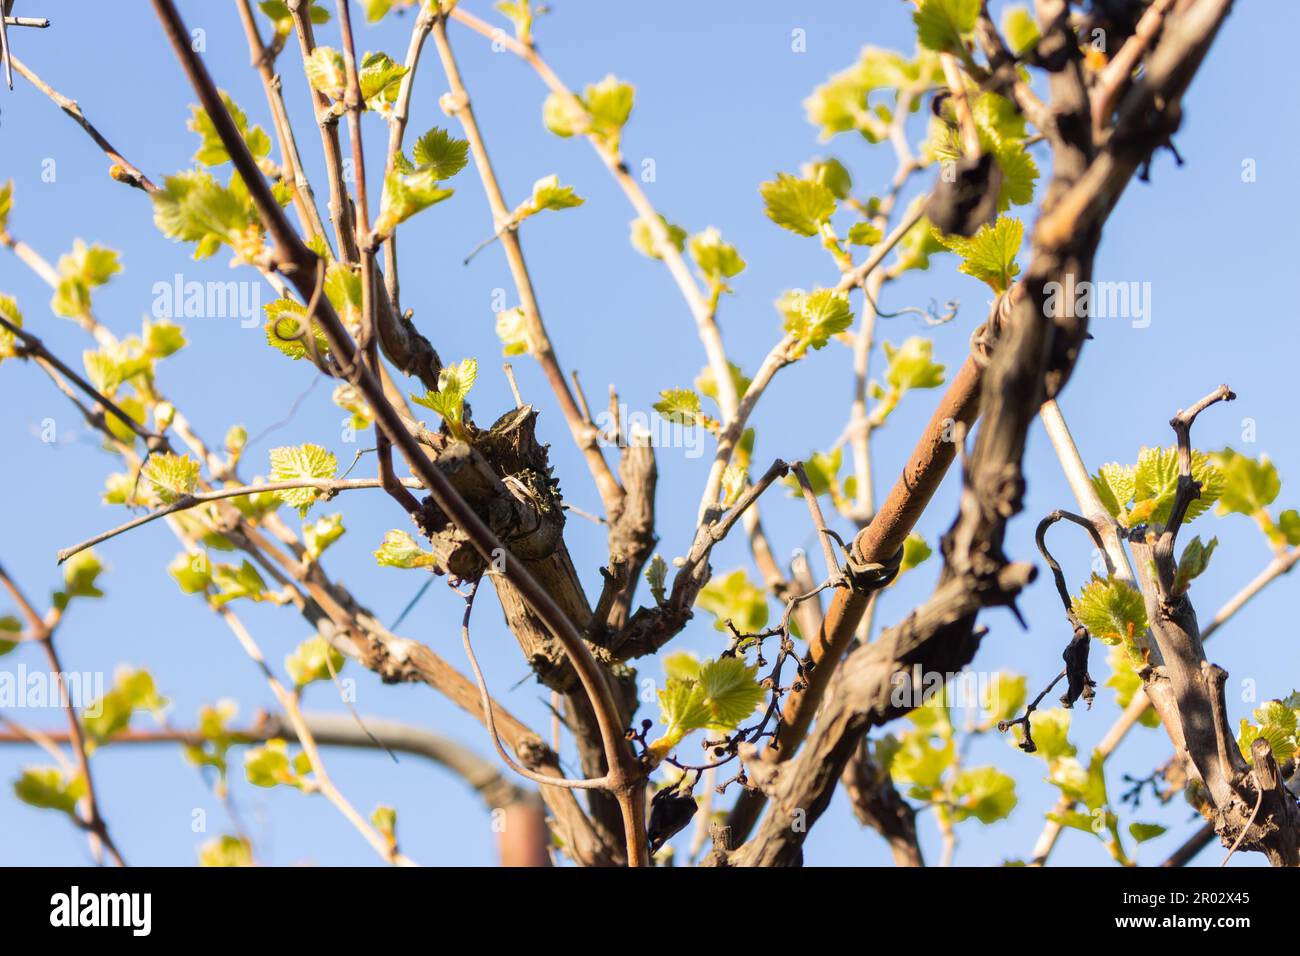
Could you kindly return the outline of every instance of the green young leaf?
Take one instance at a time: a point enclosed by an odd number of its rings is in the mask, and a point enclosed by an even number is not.
[[[272,21],[275,31],[285,37],[294,31],[294,23],[291,11],[286,0],[261,0],[259,7],[264,14]],[[308,13],[311,23],[319,25],[329,22],[330,17],[329,11],[318,5],[322,0],[309,0]]]
[[[230,602],[241,598],[257,602],[276,599],[267,592],[265,582],[258,571],[248,560],[244,560],[238,567],[230,564],[217,564],[211,568],[212,580],[218,592],[210,597],[210,603],[215,607],[220,607]]]
[[[1019,56],[1035,46],[1040,38],[1040,33],[1036,19],[1026,6],[1012,5],[1004,9],[1001,21],[1002,31],[1013,54]]]
[[[945,722],[938,726],[941,732],[937,735],[924,728],[904,733],[900,739],[900,745],[889,763],[890,774],[895,782],[911,785],[914,798],[922,800],[930,799],[941,783],[944,775],[953,764],[956,754],[955,742]],[[920,708],[922,712],[933,708]]]
[[[205,552],[198,551],[182,552],[168,565],[168,572],[177,582],[183,593],[190,594],[206,592],[212,584],[211,565]]]
[[[1116,693],[1116,705],[1122,709],[1127,708],[1136,694],[1140,692],[1143,682],[1138,673],[1131,655],[1123,647],[1116,645],[1109,650],[1107,660],[1112,672],[1105,685],[1114,689]],[[1159,726],[1159,714],[1153,708],[1147,708],[1139,721],[1143,726],[1152,727]]]
[[[171,453],[157,453],[150,456],[141,473],[143,478],[150,484],[160,500],[165,504],[171,504],[193,492],[198,482],[200,471],[199,463],[190,458],[188,454],[178,455]]]
[[[339,50],[326,46],[317,46],[304,61],[304,67],[308,81],[312,88],[333,100],[342,100],[347,84],[347,77],[344,56]]]
[[[285,355],[294,360],[306,359],[309,355],[305,336],[299,337],[306,322],[306,307],[294,300],[286,298],[280,298],[266,304],[263,308],[268,318],[264,328],[268,343]],[[312,323],[317,356],[325,357],[329,352],[329,345],[323,331],[318,324]]]
[[[880,228],[869,222],[862,221],[851,226],[848,235],[848,240],[851,244],[867,246],[873,245],[881,241],[883,234]]]
[[[711,366],[705,366],[694,380],[695,387],[702,395],[711,399],[716,403],[719,401],[719,392],[716,379]],[[728,362],[728,371],[737,397],[743,397],[751,382],[749,378],[745,376],[738,365]]]
[[[376,232],[387,235],[402,222],[426,208],[450,197],[454,191],[438,184],[462,171],[468,160],[468,142],[453,137],[444,129],[433,127],[418,140],[413,149],[414,162],[399,152],[393,170],[386,175],[380,215],[376,222]]]
[[[332,401],[339,407],[352,414],[348,425],[356,431],[361,431],[371,426],[374,420],[374,412],[355,387],[347,383],[343,383],[336,387],[331,396]]]
[[[1048,762],[1049,766],[1063,759],[1072,758],[1076,752],[1076,748],[1069,742],[1068,737],[1071,721],[1071,712],[1059,707],[1046,710],[1035,710],[1030,716],[1030,725],[1033,739],[1036,745],[1036,755]],[[1017,737],[1023,732],[1017,727]]]
[[[840,132],[857,131],[871,144],[887,138],[890,121],[887,109],[880,103],[873,109],[869,102],[871,94],[880,90],[896,90],[903,87],[915,89],[941,83],[943,78],[938,58],[932,51],[920,50],[916,60],[910,61],[895,51],[868,46],[863,49],[857,62],[850,67],[831,76],[827,82],[817,87],[804,103],[808,121],[819,128],[823,141]],[[913,99],[913,109],[919,104],[919,99]]]
[[[20,328],[23,326],[23,318],[15,299],[9,295],[0,294],[0,316],[13,325]],[[17,336],[6,328],[0,327],[0,363],[7,358],[14,358],[17,354]]]
[[[657,605],[661,606],[665,603],[667,595],[666,590],[667,564],[661,555],[656,553],[648,564],[644,573],[652,595]]]
[[[1158,824],[1150,824],[1135,822],[1129,825],[1128,829],[1135,842],[1139,844],[1156,838],[1162,835],[1166,832],[1167,828]]]
[[[20,621],[12,615],[0,616],[0,656],[10,653],[17,647],[19,641],[6,639],[5,635],[17,636],[21,634],[23,629]]]
[[[468,358],[455,365],[445,366],[439,373],[439,391],[427,391],[424,396],[410,395],[411,400],[438,413],[443,419],[454,436],[463,441],[467,437],[463,427],[463,410],[465,398],[476,381],[478,368],[476,359]]]
[[[837,159],[831,157],[812,161],[803,165],[800,171],[803,179],[817,182],[829,189],[836,199],[845,200],[850,198],[852,189],[852,177],[846,167]]]
[[[762,588],[752,583],[744,569],[738,569],[723,577],[714,576],[700,591],[696,600],[696,606],[715,616],[715,630],[728,631],[726,623],[728,619],[744,635],[760,632],[767,625],[769,610],[765,593]]]
[[[11,178],[0,187],[0,232],[7,229],[8,220],[12,207],[13,182]]]
[[[166,320],[150,321],[145,319],[142,329],[142,338],[145,352],[150,358],[158,359],[170,356],[185,346],[186,340],[180,326]]]
[[[1049,781],[1058,787],[1065,796],[1082,803],[1090,811],[1098,811],[1105,807],[1108,801],[1104,773],[1104,757],[1099,751],[1093,751],[1086,771],[1074,757],[1060,759],[1053,768]],[[1107,811],[1105,818],[1106,827],[1114,827],[1118,821]],[[1087,829],[1096,834],[1096,830],[1090,825]],[[1098,818],[1094,815],[1090,815],[1090,821]]]
[[[286,741],[280,738],[272,738],[264,746],[251,748],[245,754],[245,769],[248,781],[256,786],[267,788],[284,785],[301,789],[308,783],[306,776],[311,770],[310,763],[302,752],[291,759],[288,753]]]
[[[91,307],[91,290],[107,283],[112,276],[121,270],[117,252],[95,244],[88,246],[79,239],[74,242],[73,251],[60,257],[57,268],[60,279],[50,303],[51,310],[61,316],[75,318],[89,314]]]
[[[27,767],[14,783],[14,792],[19,800],[35,808],[56,810],[76,819],[76,807],[85,792],[84,779],[81,775],[67,776],[57,767]]]
[[[726,466],[721,477],[722,501],[723,507],[728,508],[734,505],[738,500],[748,483],[748,472],[745,466],[733,463]]]
[[[1136,468],[1132,466],[1123,466],[1116,463],[1102,465],[1097,475],[1092,477],[1092,483],[1107,511],[1122,524],[1129,525],[1127,507],[1132,500],[1136,485]]]
[[[1130,643],[1147,629],[1148,625],[1144,601],[1141,593],[1129,582],[1110,576],[1104,579],[1095,573],[1072,603],[1072,610],[1091,635],[1107,644]]]
[[[744,271],[746,264],[732,245],[723,241],[718,230],[712,226],[691,237],[689,241],[690,253],[696,264],[702,277],[711,284],[722,290],[730,291],[725,281]]]
[[[545,102],[543,108],[543,122],[547,129],[562,137],[569,137],[584,132],[600,140],[610,151],[618,153],[622,129],[629,117],[634,101],[634,87],[618,80],[610,73],[598,84],[588,85],[582,94],[573,99],[562,93],[552,93]]]
[[[919,565],[932,556],[933,552],[931,548],[922,536],[915,532],[911,532],[904,541],[903,554],[900,564],[899,575]]]
[[[551,132],[563,138],[568,138],[586,130],[588,122],[587,113],[579,98],[576,104],[567,96],[559,92],[552,92],[543,103],[543,125]]]
[[[953,782],[950,793],[955,805],[953,809],[955,819],[958,823],[973,816],[984,824],[990,824],[1007,817],[1016,805],[1015,780],[990,765],[961,771]]]
[[[836,210],[836,199],[831,190],[820,182],[796,178],[786,173],[778,173],[776,180],[761,184],[760,191],[768,218],[778,225],[800,235],[811,236],[817,235]]]
[[[430,171],[435,179],[442,180],[450,179],[467,165],[469,157],[469,142],[451,136],[447,130],[437,127],[433,127],[417,140],[412,150],[415,168]]]
[[[933,388],[942,385],[944,381],[944,366],[933,362],[931,358],[933,344],[931,340],[918,337],[910,337],[897,349],[887,342],[882,343],[888,362],[886,380],[891,387],[902,393],[912,389]]]
[[[1004,212],[1012,205],[1027,205],[1033,202],[1035,188],[1040,174],[1035,160],[1021,142],[1007,141],[993,146],[991,150],[1002,172],[997,211]]]
[[[318,635],[306,639],[290,654],[285,657],[284,663],[287,672],[294,682],[295,689],[300,689],[309,684],[318,681],[329,681],[342,670],[345,662],[343,654],[331,646]]]
[[[1295,756],[1297,749],[1297,726],[1299,714],[1291,701],[1269,700],[1253,712],[1254,723],[1243,718],[1240,725],[1239,746],[1248,763],[1254,761],[1250,750],[1255,739],[1262,738],[1267,740],[1278,763],[1283,764]]]
[[[935,239],[962,258],[961,271],[986,283],[999,294],[1007,291],[1020,270],[1015,258],[1023,241],[1023,223],[1016,218],[1000,217],[993,223],[982,226],[973,237],[944,236],[936,232]]]
[[[395,847],[397,842],[396,837],[397,813],[393,807],[379,804],[372,813],[370,819],[376,830],[382,834],[389,845]]]
[[[839,485],[838,474],[843,464],[843,446],[826,453],[814,452],[802,462],[804,471],[813,494],[818,497],[829,494],[834,498],[838,493]],[[796,475],[790,473],[781,480],[788,489],[791,497],[801,497],[802,487]]]
[[[629,117],[634,104],[634,88],[609,74],[599,83],[587,86],[580,99],[588,114],[588,132],[602,140],[612,151],[617,152],[620,144],[621,132]]]
[[[343,535],[344,531],[343,521],[341,512],[321,517],[311,524],[303,524],[303,540],[306,552],[313,560],[318,560],[326,548]]]
[[[374,552],[378,565],[383,566],[410,569],[424,567],[437,569],[438,563],[434,555],[421,549],[409,533],[394,529],[386,533],[379,549]]]
[[[809,294],[791,293],[777,306],[785,312],[784,330],[794,337],[795,342],[790,351],[792,359],[800,357],[810,348],[818,350],[826,346],[832,336],[845,332],[852,325],[853,316],[847,294],[830,289],[819,289]]]
[[[512,217],[516,223],[547,209],[559,210],[582,205],[586,201],[577,195],[572,186],[560,186],[558,176],[553,174],[535,181],[530,198],[519,205]]]
[[[1280,479],[1276,468],[1265,454],[1255,460],[1226,447],[1220,451],[1211,454],[1210,458],[1222,476],[1222,489],[1217,509],[1219,514],[1238,513],[1253,517],[1272,503],[1280,492]],[[1192,477],[1197,477],[1194,469]]]
[[[527,317],[521,308],[516,307],[498,312],[495,324],[495,331],[503,346],[504,355],[508,357],[523,354],[531,354],[533,350]]]
[[[307,479],[332,480],[337,472],[337,460],[334,454],[315,444],[306,443],[298,446],[284,446],[270,450],[271,473],[269,481],[280,482]],[[323,493],[313,487],[302,487],[275,492],[284,503],[296,508],[303,517],[311,506]]]
[[[398,94],[402,78],[408,70],[403,64],[394,61],[382,52],[368,52],[363,57],[358,70],[358,81],[362,97],[367,109],[374,111],[386,116],[391,113]]]
[[[1173,591],[1176,595],[1187,592],[1191,581],[1206,571],[1211,556],[1218,544],[1217,538],[1212,538],[1209,543],[1203,545],[1199,536],[1195,536],[1186,546],[1178,564]]]
[[[98,390],[112,397],[121,385],[139,376],[147,380],[152,376],[154,360],[142,352],[139,341],[132,338],[122,342],[106,344],[97,350],[83,351],[83,363],[89,378]]]
[[[739,657],[724,657],[701,665],[698,681],[704,696],[704,704],[709,714],[709,721],[702,728],[718,732],[729,732],[754,713],[755,709],[765,699],[765,692],[757,679],[758,665],[747,665]]]
[[[100,576],[104,571],[104,565],[92,549],[86,549],[69,558],[63,565],[64,584],[63,590],[55,592],[54,599],[56,606],[63,610],[72,598],[93,598],[102,597],[103,593],[99,588],[97,583]]]
[[[702,664],[696,654],[686,651],[678,651],[664,657],[661,662],[666,678],[670,680],[699,681]]]
[[[131,395],[117,396],[116,403],[120,409],[128,415],[130,419],[139,424],[144,424],[147,417],[145,405],[137,396]],[[110,432],[120,441],[130,445],[135,439],[137,433],[113,412],[105,416],[105,423]]]
[[[993,724],[1013,718],[1019,714],[1027,696],[1027,680],[1025,676],[1000,671],[995,676],[983,705],[988,721]]]
[[[364,0],[367,22],[374,23],[380,21],[393,9],[404,10],[414,5],[418,0]],[[434,5],[431,1],[430,6]]]
[[[724,657],[700,665],[694,677],[670,676],[658,696],[662,721],[667,728],[663,736],[649,745],[649,751],[656,761],[661,760],[690,732],[703,729],[721,733],[729,733],[754,712],[767,693],[757,681],[757,665],[748,666],[739,657]],[[674,669],[678,674],[689,673],[690,668],[678,657],[674,662]]]
[[[897,248],[897,255],[893,268],[898,271],[917,270],[928,270],[931,256],[937,253],[948,251],[948,247],[941,241],[940,235],[927,218],[923,216],[904,235]],[[923,197],[918,197],[909,208],[909,213],[915,211],[915,207],[923,202]]]
[[[351,333],[355,334],[359,333],[362,310],[362,284],[359,271],[341,263],[333,263],[327,268],[324,286],[326,296],[341,320]],[[305,307],[301,311],[305,316]]]
[[[154,677],[145,670],[122,669],[115,676],[114,687],[85,708],[81,716],[81,723],[89,740],[95,744],[102,744],[115,734],[128,728],[133,715],[140,711],[149,711],[161,723],[168,701],[157,693]]]
[[[425,209],[450,197],[455,190],[440,187],[438,178],[433,169],[404,173],[399,169],[395,169],[385,177],[380,216],[376,220],[375,232],[386,236],[401,223]]]
[[[213,767],[217,772],[217,791],[219,796],[226,794],[227,753],[235,741],[229,727],[238,711],[237,704],[230,700],[221,700],[214,706],[200,706],[197,727],[199,740],[183,745],[183,753],[188,762],[197,767]]]
[[[532,27],[535,17],[550,11],[544,5],[534,9],[530,0],[500,0],[493,5],[496,10],[508,18],[514,25],[516,38],[523,44],[530,44]]]
[[[230,835],[223,835],[205,842],[198,850],[198,863],[199,867],[226,868],[251,867],[254,865],[251,844],[245,839]]]
[[[1134,473],[1134,504],[1128,516],[1132,523],[1164,524],[1169,519],[1176,495],[1179,470],[1177,450],[1172,447],[1159,448],[1142,448]],[[1200,496],[1192,500],[1185,513],[1184,521],[1188,522],[1205,513],[1220,497],[1224,488],[1224,475],[1203,452],[1192,450],[1191,474],[1201,485]]]
[[[1295,509],[1287,509],[1280,514],[1276,525],[1278,534],[1285,543],[1291,546],[1300,545],[1300,512]]]
[[[222,186],[205,170],[197,169],[165,178],[163,189],[152,195],[155,224],[163,234],[178,241],[195,242],[194,259],[202,259],[215,254],[222,244],[230,246],[240,261],[253,261],[263,250],[263,238],[261,221],[239,174],[233,174],[229,186]]]
[[[211,167],[229,162],[231,158],[223,143],[209,114],[200,105],[190,105],[191,118],[187,126],[189,130],[198,134],[200,138],[200,147],[192,158],[195,162]],[[249,127],[246,114],[223,89],[219,95],[238,132],[255,160],[263,160],[271,151],[271,142],[266,132],[259,126]]]
[[[663,259],[653,230],[646,220],[638,218],[630,223],[630,241],[634,249],[651,259]],[[666,232],[669,243],[680,253],[684,250],[687,237],[685,230],[669,222],[661,214],[658,219]]]
[[[701,419],[701,401],[699,395],[688,389],[668,389],[660,392],[661,399],[652,406],[666,421],[681,424],[687,427],[694,427]]]
[[[888,363],[885,376],[888,389],[875,382],[871,383],[870,394],[877,402],[871,413],[871,420],[874,427],[883,425],[907,392],[913,389],[932,388],[943,385],[945,366],[932,361],[933,344],[931,340],[913,335],[897,347],[886,341],[881,343]]]
[[[963,50],[966,36],[974,30],[980,7],[980,0],[922,0],[919,9],[912,16],[918,32],[918,40],[922,46],[933,51],[955,53]]]

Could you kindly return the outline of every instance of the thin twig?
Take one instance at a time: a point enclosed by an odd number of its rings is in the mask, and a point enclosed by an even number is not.
[[[609,684],[578,629],[522,561],[515,559],[496,535],[427,456],[415,437],[409,432],[370,369],[358,359],[356,345],[327,299],[321,302],[317,316],[331,350],[342,364],[354,370],[353,382],[374,411],[377,426],[385,430],[417,476],[425,484],[435,505],[462,531],[485,562],[506,554],[504,574],[547,628],[556,636],[570,657],[580,684],[591,703],[610,771],[610,786],[622,812],[629,865],[648,866],[645,835],[644,770],[638,765],[624,737],[619,712]],[[249,191],[250,198],[272,242],[271,261],[284,270],[305,300],[316,291],[311,266],[316,258],[288,222],[222,101],[210,74],[190,44],[188,32],[172,0],[153,0],[154,8],[175,53]],[[301,0],[291,0],[297,23],[303,21]]]
[[[378,478],[342,479],[309,479],[305,478],[221,488],[215,490],[183,495],[175,501],[69,547],[59,551],[57,557],[60,564],[81,551],[160,518],[213,501],[259,493],[311,488],[319,491],[329,497],[341,491],[384,487],[384,481]],[[402,486],[409,488],[423,488],[416,478],[401,479]]]
[[[45,347],[40,339],[0,315],[0,326],[23,342],[23,351],[36,357],[38,361],[49,364],[108,412],[112,414],[144,441],[149,450],[168,450],[167,438],[147,429]]]
[[[816,495],[813,490],[802,462],[795,462],[792,466],[811,516],[827,566],[829,578],[838,586],[843,582],[843,572],[830,541],[831,533],[828,529]]]
[[[0,565],[0,582],[13,598],[39,641],[49,663],[56,685],[56,691],[68,717],[69,733],[85,790],[81,802],[85,828],[91,833],[92,847],[103,846],[118,867],[126,867],[125,862],[108,832],[108,826],[100,811],[86,747],[86,742],[81,723],[63,677],[63,669],[54,644],[54,633],[62,613],[54,609],[46,619],[38,613],[4,568]]]
[[[313,771],[312,788],[324,795],[384,860],[399,866],[416,866],[414,862],[398,851],[396,847],[363,818],[332,782],[325,767],[314,737],[304,719],[296,696],[287,690],[267,664],[258,645],[240,619],[225,605],[216,611],[229,627],[245,652],[259,668],[293,728]]]
[[[494,229],[500,236],[508,267],[520,299],[520,306],[527,328],[529,352],[538,362],[556,398],[574,441],[582,453],[595,482],[607,515],[612,520],[620,512],[625,494],[597,442],[597,430],[575,401],[544,323],[517,229],[506,228],[511,216],[447,34],[445,21],[441,16],[433,26],[433,38],[451,91],[444,102],[462,126],[493,217]]]
[[[83,128],[114,164],[110,169],[110,177],[141,189],[150,194],[157,192],[159,188],[137,168],[123,157],[86,117],[77,102],[66,97],[48,85],[19,59],[11,56],[10,60],[15,70],[60,107],[69,116]]]
[[[473,650],[469,630],[470,619],[479,582],[473,582],[465,599],[466,605],[462,621],[462,642],[479,688],[486,725],[497,753],[512,771],[540,784],[573,789],[609,789],[609,776],[587,779],[570,779],[538,774],[518,764],[505,749],[497,732],[491,696]]]

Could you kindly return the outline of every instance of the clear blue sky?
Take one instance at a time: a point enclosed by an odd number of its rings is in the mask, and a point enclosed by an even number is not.
[[[1099,321],[1062,403],[1088,465],[1133,460],[1140,445],[1170,442],[1168,419],[1176,409],[1226,381],[1240,400],[1207,413],[1195,427],[1198,446],[1269,454],[1283,475],[1282,506],[1300,504],[1300,453],[1293,410],[1297,313],[1292,246],[1276,223],[1300,198],[1292,166],[1300,144],[1293,111],[1274,105],[1289,41],[1256,4],[1239,4],[1196,81],[1176,143],[1187,165],[1160,154],[1150,184],[1133,182],[1104,233],[1097,278],[1152,283],[1153,320],[1148,328]],[[561,0],[537,28],[541,51],[572,87],[615,73],[638,88],[623,146],[631,164],[653,157],[658,177],[646,190],[661,212],[692,231],[716,225],[749,262],[719,316],[731,357],[751,372],[780,332],[772,300],[786,288],[829,284],[835,277],[824,251],[765,220],[757,185],[818,155],[835,154],[851,168],[860,194],[884,188],[893,154],[848,136],[821,145],[800,101],[868,43],[911,51],[909,5],[896,2],[606,4]],[[629,248],[630,208],[585,142],[554,138],[540,124],[544,87],[522,63],[454,24],[451,37],[509,201],[520,201],[536,178],[555,172],[588,200],[583,207],[531,221],[521,233],[543,312],[565,369],[578,369],[592,396],[613,382],[632,409],[648,409],[660,389],[688,384],[704,363],[691,320],[665,269]],[[98,317],[121,336],[138,329],[157,281],[231,279],[225,252],[201,264],[155,230],[143,194],[107,180],[105,160],[82,131],[20,77],[13,93],[0,91],[0,178],[16,183],[11,231],[53,261],[79,237],[121,250],[124,271],[95,296]],[[150,667],[181,726],[206,702],[236,697],[245,718],[274,700],[223,624],[164,573],[179,545],[160,522],[104,545],[106,599],[76,606],[58,635],[67,668],[110,672],[121,663]],[[184,129],[193,97],[147,5],[49,1],[17,10],[51,17],[51,31],[10,30],[17,55],[82,107],[126,156],[154,178],[189,167],[196,139]],[[98,501],[104,475],[117,467],[37,368],[9,362],[0,371],[0,557],[30,593],[43,597],[59,580],[54,551],[121,519]],[[491,230],[486,204],[472,167],[455,179],[456,196],[403,227],[403,301],[446,360],[474,354],[484,367],[474,404],[486,421],[510,404],[491,313],[493,289],[513,290],[500,249],[490,247],[464,268],[462,257]],[[237,421],[254,434],[283,418],[315,373],[267,348],[261,331],[226,319],[189,320],[189,346],[163,364],[159,385],[213,444]],[[94,759],[102,807],[127,858],[135,864],[191,864],[200,842],[226,829],[221,809],[176,749],[108,749]],[[495,859],[487,813],[462,782],[418,759],[329,752],[332,775],[363,812],[383,801],[397,806],[403,849],[426,864],[489,864]],[[829,448],[845,425],[852,382],[849,350],[834,346],[781,373],[756,414],[758,462]],[[378,859],[323,799],[249,787],[235,761],[235,796],[265,862],[370,865]],[[1300,662],[1289,578],[1255,601],[1209,647],[1233,680],[1255,679],[1262,699],[1292,691]],[[342,501],[349,531],[323,563],[368,605],[390,621],[421,585],[419,573],[376,568],[371,553],[386,530],[406,520],[383,494],[358,492]],[[995,738],[975,746],[972,762],[993,762],[1017,778],[1020,805],[1006,823],[963,826],[957,862],[976,866],[1028,855],[1056,792],[1042,781],[1043,764]],[[0,863],[78,864],[88,860],[85,840],[57,815],[22,806],[7,790],[22,765],[43,761],[33,748],[0,748]],[[1024,671],[1036,687],[1056,672],[1068,631],[1047,575],[1023,599],[1029,632],[995,611],[975,667]],[[933,333],[937,358],[955,369],[986,306],[987,290],[942,258],[890,291],[886,308],[961,298],[958,319]],[[233,4],[182,2],[188,25],[205,29],[209,69],[258,124],[271,125]],[[352,664],[361,712],[418,723],[489,753],[483,729],[423,686],[386,687]],[[476,642],[495,693],[535,727],[547,726],[543,691],[529,676],[490,599],[477,610]],[[1203,622],[1270,558],[1262,537],[1244,517],[1199,521],[1222,542],[1210,573],[1192,593]],[[660,454],[659,533],[666,557],[685,551],[707,463],[668,448]],[[1012,523],[1007,552],[1028,561],[1037,516],[1073,503],[1042,429],[1035,424],[1027,457],[1027,513]],[[523,396],[538,405],[566,498],[593,512],[600,504],[535,363],[515,361]],[[18,296],[30,328],[74,363],[90,340],[47,309],[48,289],[9,254],[0,255],[0,290]],[[884,842],[858,826],[839,795],[805,845],[810,864],[887,864]],[[351,461],[327,383],[319,382],[288,423],[248,453],[254,468],[275,444],[317,441]],[[463,667],[458,631],[460,600],[438,582],[402,628]],[[895,474],[939,393],[910,395],[875,443],[879,492]],[[317,195],[326,184],[295,45],[279,63]],[[275,663],[308,633],[289,609],[239,607]],[[1162,731],[1140,730],[1109,765],[1112,797],[1122,789],[1121,772],[1144,776],[1170,755]],[[780,552],[811,544],[804,506],[775,494],[765,501],[765,522]],[[446,83],[430,49],[419,72],[410,131],[454,125],[436,107]],[[1179,801],[1123,818],[1166,823],[1171,833],[1141,849],[1141,862],[1157,862],[1195,828],[1187,806]],[[929,592],[939,567],[933,559],[884,596],[878,622],[893,624]],[[575,517],[569,545],[593,595],[598,588],[604,534]],[[1093,711],[1076,710],[1073,738],[1085,754],[1116,716],[1111,691],[1102,688]],[[360,27],[360,47],[404,54],[410,17]],[[955,515],[956,483],[951,475],[917,529],[934,543]],[[1067,831],[1055,862],[1107,865],[1099,842]],[[703,614],[677,644],[711,655],[722,640]],[[1087,575],[1089,553],[1073,541],[1059,553],[1074,587]],[[881,321],[883,336],[896,342],[919,331],[911,318]],[[739,540],[719,549],[714,569],[725,573],[745,559]],[[62,727],[56,711],[22,711],[15,716],[38,727]],[[332,690],[317,685],[307,705],[337,710]],[[39,666],[35,648],[21,648],[0,664]],[[387,135],[381,120],[366,118],[373,156]],[[41,420],[57,422],[60,442],[41,443]],[[1255,419],[1258,442],[1241,445],[1242,419]],[[193,810],[207,809],[208,833],[191,832]],[[1242,160],[1256,160],[1258,181],[1242,183]],[[936,833],[927,816],[922,840],[935,859]],[[806,30],[806,53],[791,52],[794,29]],[[1249,709],[1229,692],[1233,722]],[[484,1],[470,0],[468,9],[495,18]],[[1093,675],[1107,671],[1095,649]],[[338,44],[332,23],[321,42]]]

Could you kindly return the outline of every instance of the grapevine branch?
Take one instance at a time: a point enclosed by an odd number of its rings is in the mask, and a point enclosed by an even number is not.
[[[55,632],[62,619],[62,611],[56,608],[43,618],[36,610],[4,568],[0,564],[0,583],[10,594],[27,621],[32,634],[41,646],[55,681],[59,700],[63,703],[69,727],[68,736],[77,760],[78,772],[84,784],[84,794],[80,801],[82,815],[81,822],[90,835],[92,848],[98,860],[100,844],[118,867],[125,867],[126,863],[111,837],[99,806],[87,751],[85,735],[74,704],[69,695],[63,676],[64,672],[54,641]]]
[[[643,775],[624,741],[610,689],[578,630],[520,561],[506,557],[504,574],[565,648],[593,707],[610,768],[610,783],[623,814],[629,864],[647,864],[644,820]],[[273,243],[273,259],[308,302],[314,292],[314,256],[289,225],[229,115],[203,63],[188,42],[188,34],[171,0],[153,0],[156,12],[181,63],[248,189]],[[434,502],[464,532],[486,562],[508,551],[438,469],[432,465],[367,367],[357,361],[355,345],[327,300],[322,300],[314,317],[320,324],[330,346],[344,367],[354,369],[354,382],[375,412],[377,422],[427,487]]]
[[[971,659],[980,639],[973,627],[975,615],[983,604],[1006,602],[1032,577],[1032,569],[1006,562],[999,552],[1005,521],[1020,508],[1019,466],[1029,423],[1041,401],[1054,397],[1068,379],[1086,335],[1086,316],[1054,316],[1052,323],[1043,323],[1046,284],[1066,275],[1087,279],[1104,220],[1130,178],[1177,126],[1179,102],[1232,5],[1231,0],[1197,0],[1166,29],[1148,58],[1144,76],[1122,100],[1116,132],[1093,157],[1089,141],[1054,142],[1054,171],[1033,243],[1033,255],[1019,286],[1025,290],[995,349],[981,387],[984,418],[971,459],[961,511],[945,542],[946,572],[934,596],[899,627],[853,652],[840,670],[843,679],[803,751],[769,788],[781,811],[769,814],[756,838],[736,853],[737,861],[749,865],[798,862],[803,835],[787,826],[784,814],[798,807],[812,820],[824,809],[839,773],[866,729],[897,716],[898,709],[881,702],[899,661],[922,662],[927,672],[954,672]],[[1087,92],[1076,66],[1050,75],[1055,112],[1062,128],[1091,131]],[[1065,2],[1040,0],[1040,16],[1062,43],[1072,43]],[[866,605],[865,599],[838,595],[827,615],[828,627],[839,603],[857,606],[840,619],[852,634]]]
[[[356,607],[350,596],[328,581],[318,565],[306,566],[275,548],[233,508],[226,515],[238,531],[233,539],[281,584],[287,583],[279,568],[296,580],[303,591],[288,589],[295,606],[330,644],[391,681],[420,681],[448,697],[481,720],[474,686],[422,644],[389,634],[366,609]],[[588,864],[609,862],[611,853],[569,791],[543,786],[542,794],[554,816],[555,826],[575,860]],[[542,771],[559,769],[557,759],[537,735],[498,707],[497,712],[503,735],[528,766]],[[130,461],[133,452],[106,428],[103,414],[88,410],[54,368],[42,365],[49,378],[80,409],[89,424],[103,432],[108,442]],[[2,240],[52,287],[58,284],[58,276],[37,254],[5,232]],[[217,472],[225,467],[207,451],[177,411],[173,426],[197,454]],[[291,531],[274,515],[268,515],[263,521],[281,541],[301,555],[302,548]],[[116,342],[112,335],[88,315],[77,319],[102,345]],[[404,424],[425,444],[437,440],[418,423],[403,418]],[[278,276],[258,268],[282,296],[288,294]],[[133,470],[139,470],[139,461],[133,461]]]

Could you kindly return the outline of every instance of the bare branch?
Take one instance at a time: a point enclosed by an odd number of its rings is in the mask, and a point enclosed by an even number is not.
[[[86,117],[77,102],[66,97],[48,85],[16,57],[9,57],[14,69],[49,98],[84,129],[113,163],[108,172],[113,179],[136,187],[150,194],[157,192],[158,188],[151,180],[121,155]]]

